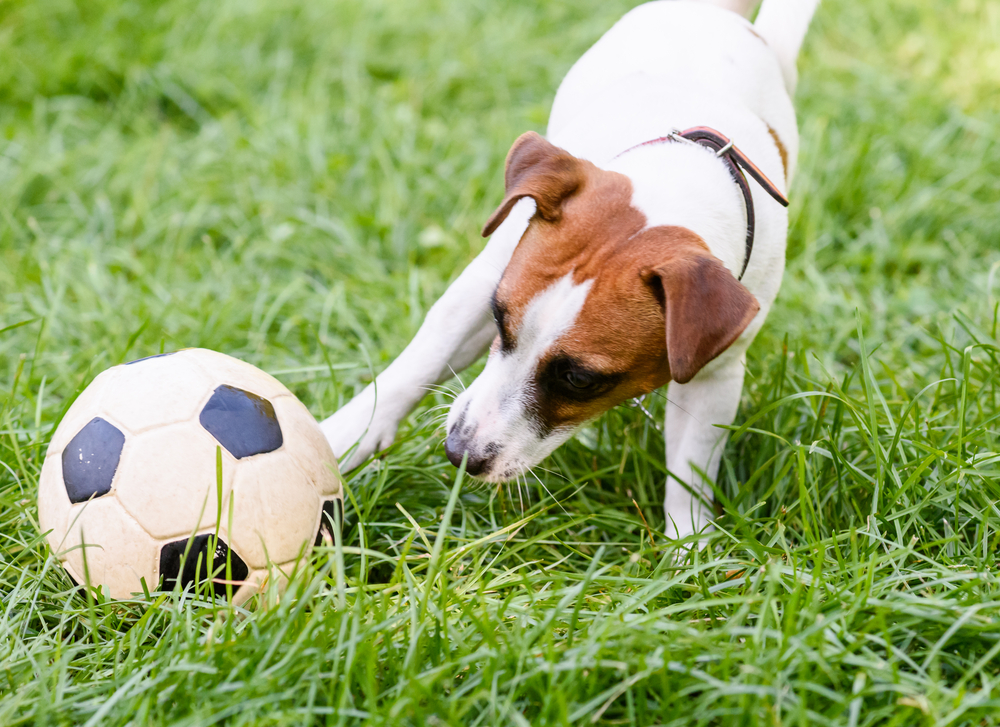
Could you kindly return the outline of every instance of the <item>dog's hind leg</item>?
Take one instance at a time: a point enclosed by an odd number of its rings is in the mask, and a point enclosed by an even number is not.
[[[527,198],[517,204],[505,222],[494,233],[482,253],[462,272],[430,310],[414,338],[394,362],[357,396],[320,425],[343,469],[348,470],[363,462],[373,453],[390,445],[394,439],[399,422],[416,406],[432,385],[442,382],[471,364],[485,352],[496,333],[490,305],[491,298],[506,266],[534,210],[534,203]]]
[[[664,503],[667,536],[681,538],[705,529],[714,517],[712,484],[717,475],[729,431],[718,426],[731,424],[737,413],[744,380],[745,362],[743,352],[730,349],[685,385],[673,382],[668,386],[665,431],[668,475]]]
[[[765,0],[762,4],[753,27],[762,37],[775,54],[781,68],[789,94],[794,95],[797,78],[796,61],[812,17],[820,0]]]

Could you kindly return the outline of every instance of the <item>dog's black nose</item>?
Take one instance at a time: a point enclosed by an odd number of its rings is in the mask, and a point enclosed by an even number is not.
[[[460,468],[464,454],[468,453],[468,458],[465,471],[472,476],[477,476],[487,471],[491,465],[494,458],[493,454],[478,453],[470,447],[469,442],[460,432],[461,426],[454,426],[445,440],[445,451],[450,463]]]

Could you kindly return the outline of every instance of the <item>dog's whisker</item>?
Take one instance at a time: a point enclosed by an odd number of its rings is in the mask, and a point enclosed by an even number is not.
[[[448,367],[453,375],[458,381],[462,387],[463,391],[467,390],[465,385],[458,373],[457,374],[449,362]]]
[[[530,468],[526,471],[531,474],[538,482],[543,489],[554,502],[562,509],[565,514],[569,515],[568,511],[563,506],[561,502],[551,493],[542,480],[535,472],[534,468]]]
[[[540,470],[548,474],[559,477],[569,482],[571,481],[566,475],[558,471],[546,468],[539,465],[536,465],[533,469]]]
[[[444,394],[449,395],[454,399],[457,395],[457,391],[453,388],[445,385],[437,384],[422,386],[420,388],[427,392]]]
[[[427,422],[427,421],[434,422],[445,421],[447,418],[447,411],[441,411],[442,407],[435,407],[420,413],[418,417],[417,416],[418,421]]]
[[[439,404],[441,405],[436,405],[432,407],[429,407],[427,411],[435,412],[446,411],[451,408],[450,404]]]

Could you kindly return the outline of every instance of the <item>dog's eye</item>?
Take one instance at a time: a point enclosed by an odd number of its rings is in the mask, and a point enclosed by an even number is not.
[[[575,389],[580,390],[588,389],[594,385],[594,377],[591,373],[571,369],[564,372],[563,377],[566,382]]]
[[[612,390],[625,375],[617,373],[604,373],[591,370],[567,357],[557,357],[548,364],[539,376],[539,383],[544,391],[553,396],[576,401],[588,401],[605,394]]]

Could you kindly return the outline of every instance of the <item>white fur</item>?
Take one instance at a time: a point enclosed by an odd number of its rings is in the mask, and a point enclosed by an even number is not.
[[[446,380],[481,357],[497,333],[490,309],[491,297],[508,262],[535,209],[533,200],[525,199],[517,203],[504,223],[492,236],[482,253],[469,265],[430,310],[413,340],[400,355],[373,383],[320,425],[345,471],[357,466],[375,452],[392,444],[399,423],[426,394],[429,386]]]
[[[447,423],[449,432],[460,417],[475,433],[475,440],[482,443],[496,443],[500,448],[490,469],[480,476],[488,481],[503,481],[519,474],[549,454],[572,434],[573,428],[559,429],[543,435],[534,426],[528,409],[531,385],[539,362],[566,331],[572,327],[585,302],[594,281],[588,280],[578,284],[573,283],[573,273],[569,272],[531,300],[516,331],[517,346],[510,352],[497,351],[491,355],[483,372],[453,403]]]
[[[787,179],[769,127],[787,149],[790,178],[799,146],[795,116],[789,92],[794,86],[794,61],[817,0],[765,0],[756,26],[720,6],[746,8],[749,0],[658,1],[633,9],[577,61],[557,91],[548,127],[548,140],[575,155],[630,177],[634,190],[632,203],[646,215],[648,226],[680,225],[699,235],[735,275],[743,265],[746,217],[742,199],[725,166],[708,150],[674,142],[631,148],[675,129],[709,125],[730,137],[778,187],[787,190]],[[483,352],[495,334],[489,299],[535,208],[523,199],[493,236],[482,254],[467,268],[431,310],[414,340],[385,372],[369,387],[322,425],[338,457],[359,441],[357,448],[341,462],[347,470],[392,441],[399,421],[423,397],[426,387],[471,363]],[[762,309],[740,338],[687,384],[670,383],[665,427],[668,472],[665,500],[668,533],[679,538],[703,529],[711,522],[711,490],[726,439],[726,431],[717,426],[732,423],[739,405],[746,350],[760,328],[777,293],[784,268],[787,212],[750,180],[756,215],[756,241],[743,283],[757,297]],[[534,432],[523,408],[524,387],[539,358],[577,316],[590,285],[573,285],[568,274],[533,302],[518,334],[525,349],[513,355],[493,353],[482,375],[456,401],[448,420],[451,427],[462,413],[476,426],[476,440],[500,442],[503,450],[489,474],[498,477],[536,463],[571,434],[557,430],[543,440]]]

